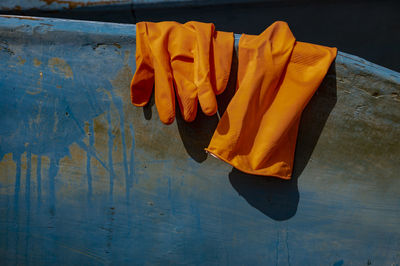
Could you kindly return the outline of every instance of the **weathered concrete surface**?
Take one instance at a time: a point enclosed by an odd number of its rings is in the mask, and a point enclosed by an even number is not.
[[[364,265],[396,265],[400,263],[400,98],[400,74],[340,52],[326,79],[303,114],[295,161],[295,177],[288,182],[242,174],[226,164],[206,155],[202,150],[209,140],[219,118],[199,116],[194,123],[188,124],[179,119],[173,125],[165,126],[159,121],[154,105],[142,109],[133,107],[129,99],[129,83],[135,68],[135,25],[2,16],[0,20],[0,92],[0,257],[0,264],[189,264]],[[229,88],[219,99],[221,109],[228,101],[233,87],[234,73]]]

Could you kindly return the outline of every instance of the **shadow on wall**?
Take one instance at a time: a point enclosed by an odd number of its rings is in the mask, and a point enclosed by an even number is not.
[[[299,201],[298,179],[309,161],[313,151],[330,113],[334,107],[337,101],[337,95],[335,63],[333,63],[321,85],[303,112],[300,124],[295,155],[294,168],[291,180],[283,180],[273,177],[261,177],[244,173],[234,168],[229,175],[229,179],[231,184],[240,195],[252,206],[274,220],[281,221],[289,219],[296,214]]]
[[[296,214],[299,200],[298,179],[306,166],[309,160],[330,113],[334,107],[337,101],[337,95],[335,62],[333,63],[321,85],[303,112],[300,124],[296,148],[293,176],[291,180],[283,180],[273,177],[263,177],[247,174],[233,168],[229,175],[229,180],[233,188],[252,206],[274,220],[281,221],[289,219]],[[180,135],[187,152],[194,160],[201,163],[208,157],[204,151],[211,139],[218,122],[217,116],[208,117],[200,112],[193,123],[188,123],[184,122],[179,113],[177,116],[177,122]],[[236,85],[237,59],[234,59],[228,86],[224,93],[218,96],[219,110],[220,115],[222,115],[234,93]]]
[[[204,150],[208,145],[218,124],[219,120],[218,116],[222,116],[235,92],[238,64],[237,53],[234,48],[232,56],[232,63],[231,70],[227,86],[224,92],[217,96],[218,108],[218,114],[211,116],[205,115],[201,110],[200,106],[198,106],[197,116],[194,121],[189,123],[183,120],[178,104],[176,104],[176,121],[179,133],[187,153],[197,162],[201,163],[207,159],[207,154]],[[154,98],[154,90],[153,92],[150,101],[143,109],[144,118],[148,120],[152,119],[153,106],[155,101]],[[179,101],[175,98],[176,103]]]
[[[197,117],[193,123],[186,123],[180,114],[177,115],[177,123],[180,135],[186,150],[193,159],[198,162],[202,162],[208,157],[204,149],[207,147],[217,127],[219,120],[218,116],[221,117],[225,111],[235,92],[238,64],[237,53],[234,48],[232,56],[232,65],[227,86],[224,92],[217,96],[218,110],[218,115],[211,116],[207,116],[202,112],[199,106]]]
[[[337,91],[335,61],[333,62],[320,86],[302,113],[297,140],[293,173],[291,180],[283,180],[273,177],[263,177],[247,174],[233,168],[229,175],[229,180],[233,188],[252,206],[274,220],[281,221],[289,219],[296,214],[299,200],[298,179],[306,166],[310,158],[328,118],[337,101]],[[218,124],[218,115],[211,116],[206,116],[199,107],[198,113],[196,119],[191,123],[187,123],[183,119],[177,104],[176,113],[176,119],[180,136],[187,152],[195,161],[201,163],[206,160],[207,155],[204,150],[208,145]],[[238,66],[237,53],[234,49],[232,62],[232,66],[227,88],[221,95],[217,96],[218,106],[218,114],[222,116],[235,92]],[[149,103],[143,110],[144,116],[148,120],[152,118],[152,107],[154,104],[154,92],[152,98]]]
[[[335,105],[337,100],[336,91],[336,76],[335,63],[333,63],[321,85],[304,110],[301,118],[296,147],[293,174],[291,180],[283,180],[273,177],[262,177],[243,173],[234,168],[229,175],[229,180],[236,191],[252,206],[272,219],[279,221],[283,221],[291,218],[296,214],[299,201],[298,179],[309,161],[313,151],[330,113]]]

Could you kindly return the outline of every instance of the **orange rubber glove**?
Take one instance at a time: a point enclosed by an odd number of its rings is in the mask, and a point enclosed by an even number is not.
[[[225,89],[228,81],[230,72],[234,40],[233,33],[215,31],[214,25],[210,23],[192,22],[181,24],[174,22],[163,22],[157,23],[141,22],[136,25],[136,71],[131,83],[131,99],[133,104],[137,106],[143,106],[148,103],[154,86],[155,94],[155,101],[161,122],[168,124],[173,123],[175,116],[175,91],[183,118],[187,121],[192,121],[196,118],[198,100],[203,112],[207,115],[214,115],[218,109],[215,95],[222,93]]]
[[[239,39],[237,90],[221,119],[208,147],[206,150],[213,155],[225,161],[241,171],[251,174],[279,177],[285,179],[291,178],[298,129],[301,113],[319,86],[336,55],[336,48],[331,48],[300,42],[296,42],[287,24],[283,22],[276,22],[258,36],[244,35]]]

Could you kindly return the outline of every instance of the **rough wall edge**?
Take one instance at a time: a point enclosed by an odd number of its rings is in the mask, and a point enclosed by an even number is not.
[[[60,11],[68,9],[90,8],[99,7],[108,8],[118,6],[128,5],[135,9],[143,9],[166,8],[189,7],[216,6],[219,5],[242,4],[246,4],[268,2],[276,3],[277,2],[289,2],[286,0],[85,0],[87,1],[80,0],[76,1],[72,0],[34,1],[18,0],[20,1],[7,0],[0,4],[0,10],[5,11],[26,11],[31,10],[54,11]]]
[[[42,31],[42,35],[48,32],[60,32],[80,34],[80,33],[89,34],[111,36],[117,36],[120,38],[135,39],[136,35],[136,26],[131,24],[125,24],[106,22],[59,19],[53,18],[6,15],[0,15],[0,31],[26,32],[27,31],[20,26],[36,27],[46,25],[48,26],[46,31]],[[356,56],[339,51],[336,60],[337,63],[350,66],[354,69],[357,69],[362,72],[368,72],[386,79],[389,79],[393,82],[400,85],[400,73],[378,65]],[[235,34],[235,49],[237,47],[241,34]]]

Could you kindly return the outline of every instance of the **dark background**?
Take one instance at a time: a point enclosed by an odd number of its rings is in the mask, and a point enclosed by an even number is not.
[[[29,10],[17,10],[5,11],[1,13],[13,14],[104,21],[123,23],[133,23],[141,21],[160,21],[171,20],[181,22],[193,20],[207,22],[213,22],[218,30],[231,31],[236,33],[259,34],[274,21],[281,20],[288,22],[297,40],[318,44],[337,47],[340,51],[359,56],[372,62],[400,72],[400,1],[314,1],[294,0],[288,1],[270,0],[264,2],[260,1],[243,3],[228,4],[216,1],[214,3],[198,1],[191,1],[194,3],[169,3],[162,6],[134,4],[114,6],[86,7],[55,11]]]

